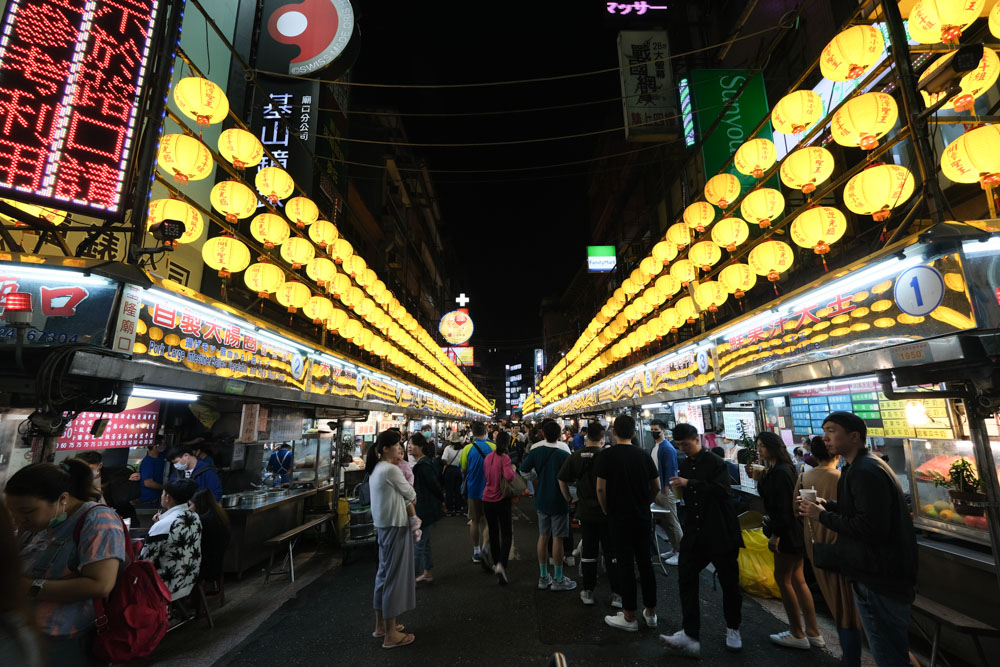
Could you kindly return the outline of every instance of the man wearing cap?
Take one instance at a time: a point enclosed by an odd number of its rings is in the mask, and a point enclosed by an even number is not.
[[[866,446],[867,427],[860,417],[848,412],[832,412],[823,422],[823,438],[831,454],[839,455],[847,461],[838,483],[838,500],[833,502],[818,497],[816,503],[799,498],[799,514],[821,523],[838,534],[837,541],[815,552],[815,566],[839,569],[851,582],[857,607],[876,663],[881,667],[909,666],[908,630],[917,569],[917,547],[908,505],[895,475],[883,460],[870,454]]]

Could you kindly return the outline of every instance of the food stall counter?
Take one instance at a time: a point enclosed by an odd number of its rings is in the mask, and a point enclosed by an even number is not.
[[[250,494],[240,494],[240,506],[225,509],[230,519],[231,537],[224,564],[225,573],[236,573],[238,578],[248,569],[268,558],[270,550],[263,545],[270,538],[302,524],[306,499],[317,494],[315,489],[290,490],[279,494],[262,494],[258,492]]]

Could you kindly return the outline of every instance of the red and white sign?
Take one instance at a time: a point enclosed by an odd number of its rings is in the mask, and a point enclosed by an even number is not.
[[[112,350],[126,354],[130,354],[135,343],[137,327],[141,305],[142,288],[134,285],[124,285],[116,326],[112,336]]]
[[[313,73],[331,64],[346,48],[354,29],[354,10],[349,0],[305,0],[301,2],[290,2],[276,9],[267,20],[267,34],[279,43],[298,47],[300,52],[289,64],[288,73],[300,75]]]
[[[138,398],[130,398],[126,410],[120,413],[85,412],[78,415],[66,428],[57,445],[57,450],[86,450],[112,448],[148,446],[153,444],[157,432],[160,409],[160,401],[154,399]],[[104,418],[109,420],[99,439],[91,435],[91,430],[95,421]]]

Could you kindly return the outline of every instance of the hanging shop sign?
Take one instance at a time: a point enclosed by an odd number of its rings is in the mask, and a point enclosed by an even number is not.
[[[458,346],[468,342],[474,332],[474,324],[468,313],[461,310],[455,310],[447,313],[442,317],[439,323],[439,331],[443,338],[450,344],[454,346]]]
[[[587,266],[588,272],[612,272],[616,267],[616,251],[615,246],[610,245],[606,246],[587,246]]]
[[[669,39],[666,30],[651,31],[620,31],[618,38],[618,48],[626,141],[666,141],[678,136],[677,103],[670,60]]]
[[[0,118],[4,127],[0,141],[0,190],[4,197],[34,201],[60,209],[111,217],[123,211],[126,178],[132,165],[138,125],[142,118],[140,103],[145,94],[152,41],[158,32],[162,0],[130,0],[126,3],[109,0],[9,0],[0,30],[3,38],[0,48]]]
[[[86,450],[127,447],[148,447],[154,444],[157,433],[160,408],[160,400],[144,398],[130,398],[124,411],[117,413],[87,412],[80,413],[67,426],[57,442],[57,450]]]
[[[474,352],[475,347],[469,346],[463,347],[443,347],[444,351],[450,360],[458,366],[473,366],[475,361]]]
[[[326,68],[344,53],[351,39],[355,26],[355,13],[349,0],[307,0],[303,2],[289,2],[285,0],[265,0],[263,14],[262,46],[269,49],[258,56],[258,68],[286,72],[295,75],[308,75]]]

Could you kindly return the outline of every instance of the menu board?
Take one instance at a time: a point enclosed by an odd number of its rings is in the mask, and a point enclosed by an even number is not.
[[[153,446],[156,437],[160,410],[160,401],[146,398],[130,398],[124,411],[118,413],[84,412],[77,415],[59,438],[57,444],[57,450],[87,450],[128,447]],[[98,438],[94,436],[91,431],[95,420],[106,419],[107,423]]]
[[[755,414],[750,411],[722,411],[725,438],[729,440],[738,441],[745,435],[752,438],[758,433]],[[743,432],[741,434],[741,425]]]
[[[918,401],[890,400],[880,391],[869,391],[826,395],[791,395],[789,399],[795,434],[804,435],[822,433],[823,420],[830,412],[839,411],[853,412],[865,422],[869,436],[893,438],[954,439],[954,431],[946,399],[922,399]],[[927,420],[917,426],[907,415],[907,403],[921,404]]]

